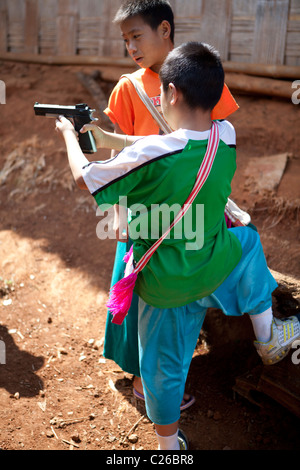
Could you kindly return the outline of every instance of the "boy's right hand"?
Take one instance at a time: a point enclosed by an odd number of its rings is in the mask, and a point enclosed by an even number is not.
[[[86,124],[80,129],[80,133],[84,133],[88,131],[91,131],[95,140],[97,149],[98,148],[105,148],[105,132],[99,127],[93,124]]]
[[[127,208],[123,207],[124,206],[115,205],[114,208],[114,216],[113,229],[116,235],[116,239],[120,242],[122,242],[126,243],[128,240],[128,217]]]

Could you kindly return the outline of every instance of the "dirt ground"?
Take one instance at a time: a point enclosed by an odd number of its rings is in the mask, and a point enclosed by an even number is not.
[[[92,107],[96,106],[93,98],[76,77],[78,71],[92,72],[95,68],[43,66],[1,62],[0,79],[6,83],[6,104],[0,107],[0,339],[5,346],[6,364],[0,365],[0,448],[7,450],[108,450],[157,449],[153,426],[146,417],[144,404],[132,396],[132,377],[102,355],[108,294],[116,244],[115,240],[99,240],[96,234],[97,218],[92,197],[75,187],[68,167],[63,141],[54,130],[54,120],[33,116],[33,102],[68,104],[86,102]],[[256,406],[233,391],[236,378],[261,364],[252,344],[253,335],[248,317],[226,318],[218,311],[211,311],[207,316],[194,357],[187,383],[187,391],[194,394],[197,400],[193,408],[182,413],[180,426],[189,436],[191,450],[296,450],[299,445],[299,421],[295,415],[267,397],[261,406]],[[290,101],[266,97],[236,95],[241,108],[230,119],[237,129],[238,166],[232,189],[232,198],[251,214],[253,223],[258,227],[270,269],[295,278],[298,287],[293,295],[297,299],[292,309],[299,312],[300,271],[299,218],[300,196],[300,157],[299,108]],[[285,153],[289,156],[278,185],[270,190],[249,173],[249,164],[256,159]],[[114,83],[105,82],[103,86],[107,97]],[[97,159],[109,158],[109,151],[101,150]]]

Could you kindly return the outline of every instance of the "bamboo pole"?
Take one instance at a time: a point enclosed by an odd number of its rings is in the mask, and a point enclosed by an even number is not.
[[[110,57],[88,56],[81,55],[65,56],[53,56],[34,54],[24,54],[6,53],[0,53],[0,60],[20,62],[27,62],[50,65],[89,65],[102,66],[123,67],[136,69],[136,66],[130,58],[122,57]],[[225,72],[232,73],[242,73],[250,75],[274,78],[281,78],[300,79],[300,67],[296,66],[261,64],[225,61],[223,65]]]
[[[241,74],[225,73],[225,80],[227,85],[231,91],[239,91],[245,93],[256,94],[268,96],[274,96],[284,98],[291,99],[293,90],[291,81],[275,80],[276,79],[258,77]]]
[[[137,68],[132,59],[128,58],[90,56],[80,55],[65,56],[61,55],[53,56],[38,54],[32,54],[24,53],[26,54],[10,53],[0,53],[0,60],[6,61],[21,62],[50,65],[65,65],[104,66],[123,67],[135,69]]]
[[[238,62],[224,61],[223,65],[225,72],[240,73],[251,75],[273,78],[281,78],[300,79],[300,67],[298,66],[277,65],[248,63]]]

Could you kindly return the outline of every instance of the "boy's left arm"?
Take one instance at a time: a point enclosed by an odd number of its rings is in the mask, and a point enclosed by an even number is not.
[[[60,116],[56,121],[56,129],[61,132],[65,142],[67,150],[69,164],[75,181],[80,189],[88,189],[82,175],[82,168],[90,162],[85,156],[82,151],[79,145],[76,132],[73,125],[69,120],[62,116]]]

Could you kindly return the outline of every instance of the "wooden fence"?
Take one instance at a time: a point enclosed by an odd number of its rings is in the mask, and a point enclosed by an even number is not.
[[[300,66],[300,0],[170,0],[175,14],[176,34],[176,44],[189,40],[200,40],[212,44],[220,51],[223,61],[276,65]],[[98,56],[106,58],[121,58],[126,56],[124,44],[120,36],[119,28],[112,24],[112,20],[122,0],[0,0],[0,54],[20,55],[30,54],[46,56]]]

